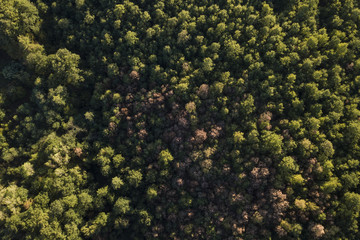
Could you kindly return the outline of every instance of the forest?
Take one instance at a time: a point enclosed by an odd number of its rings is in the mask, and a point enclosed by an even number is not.
[[[77,240],[86,239],[103,240],[136,239],[282,240],[315,239],[360,240],[360,2],[356,0],[50,0],[0,0],[0,239],[49,240]]]

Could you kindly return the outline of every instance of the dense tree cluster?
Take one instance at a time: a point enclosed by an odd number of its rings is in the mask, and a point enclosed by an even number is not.
[[[355,0],[270,0],[266,1],[226,0],[161,0],[157,1],[141,0],[1,0],[0,8],[0,239],[283,239],[359,239],[360,201],[360,3]]]

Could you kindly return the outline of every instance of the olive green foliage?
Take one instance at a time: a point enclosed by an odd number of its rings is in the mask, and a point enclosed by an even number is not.
[[[273,239],[360,239],[360,109],[360,3],[354,0],[274,0],[260,1],[222,0],[216,1],[194,0],[123,0],[0,0],[0,239]]]
[[[0,48],[7,51],[11,56],[15,58],[19,58],[18,41],[19,37],[28,35],[33,36],[39,34],[41,19],[38,10],[34,4],[27,0],[2,0],[0,7]]]

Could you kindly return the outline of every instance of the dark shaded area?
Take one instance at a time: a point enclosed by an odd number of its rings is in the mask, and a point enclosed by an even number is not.
[[[4,67],[5,66],[11,62],[11,58],[7,55],[5,51],[0,50],[0,71],[1,69],[1,72]],[[0,82],[1,86],[6,86],[7,82],[2,74],[0,74]]]

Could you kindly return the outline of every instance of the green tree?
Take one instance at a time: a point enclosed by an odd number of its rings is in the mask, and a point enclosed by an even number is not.
[[[166,166],[171,162],[174,160],[174,159],[169,150],[167,148],[166,150],[162,150],[159,155],[159,161],[162,165]]]
[[[14,58],[20,58],[21,56],[19,52],[18,43],[18,37],[22,35],[24,36],[28,35],[29,36],[37,35],[39,33],[41,21],[38,11],[34,4],[27,0],[3,0],[0,9],[0,48],[6,51],[11,56]]]
[[[114,205],[113,209],[116,214],[124,214],[130,211],[130,200],[121,197],[117,199]]]
[[[67,84],[77,86],[85,79],[81,76],[81,72],[78,66],[80,60],[80,56],[76,54],[71,53],[68,49],[59,49],[56,53],[48,56],[48,60],[52,71],[49,76],[49,86],[55,87],[61,84]]]

